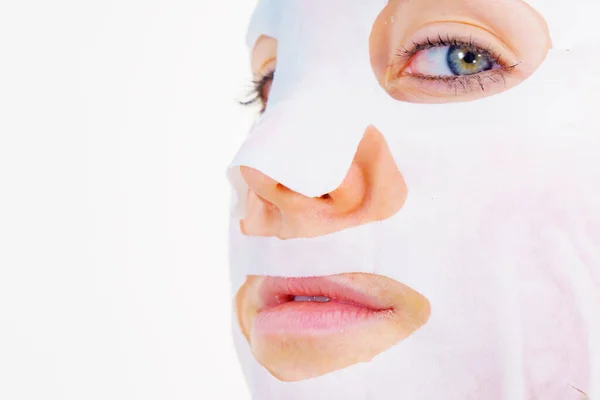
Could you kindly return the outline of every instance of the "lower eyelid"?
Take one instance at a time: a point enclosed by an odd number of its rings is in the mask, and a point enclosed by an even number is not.
[[[412,71],[410,71],[406,68],[400,72],[397,76],[397,78],[408,77],[425,80],[454,80],[460,78],[474,77],[474,76],[486,74],[511,73],[517,68],[518,64],[508,66],[502,65],[496,61],[492,69],[491,69],[472,74],[456,75],[427,75]]]
[[[496,69],[477,74],[460,76],[442,77],[422,77],[406,75],[398,79],[398,81],[391,86],[391,94],[395,97],[393,93],[397,95],[402,91],[413,92],[438,97],[458,96],[471,93],[490,92],[499,92],[508,88],[510,84],[508,75],[509,73],[500,69]]]
[[[398,100],[417,102],[432,102],[431,98],[441,101],[457,98],[466,98],[470,95],[481,97],[482,93],[490,94],[502,92],[512,86],[519,77],[512,70],[498,65],[494,69],[470,75],[454,76],[425,76],[416,74],[410,75],[402,75],[392,78],[387,86],[390,95]]]

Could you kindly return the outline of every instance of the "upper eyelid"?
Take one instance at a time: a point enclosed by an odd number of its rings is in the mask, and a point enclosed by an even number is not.
[[[276,63],[277,58],[278,57],[274,56],[269,58],[260,64],[260,67],[258,68],[253,72],[254,76],[259,78],[260,79],[264,77],[269,75],[270,73],[274,71]],[[273,67],[270,67],[272,63]]]
[[[434,42],[452,42],[452,39],[460,39],[459,42],[470,43],[476,46],[488,50],[491,54],[502,55],[503,60],[510,64],[518,61],[519,47],[511,46],[510,35],[503,35],[480,22],[456,20],[456,21],[445,20],[441,21],[430,22],[413,31],[395,35],[390,31],[391,39],[396,43],[397,49],[406,48],[412,49],[414,43],[427,43],[428,39]]]
[[[266,66],[271,63],[275,61],[276,61],[277,57],[275,56],[273,56],[264,61],[259,68],[259,71],[262,71],[265,67]]]
[[[436,38],[432,40],[431,37],[427,37],[423,43],[412,42],[412,46],[408,49],[402,45],[395,55],[405,58],[409,58],[420,51],[436,47],[451,46],[470,46],[482,51],[485,54],[491,56],[496,62],[501,58],[501,54],[497,53],[490,44],[483,46],[471,37],[468,39],[460,37],[452,37],[448,34],[445,39],[439,34]]]
[[[256,85],[263,83],[268,80],[272,80],[274,78],[274,74],[275,70],[271,69],[272,70],[267,70],[263,72],[254,75],[253,83]]]

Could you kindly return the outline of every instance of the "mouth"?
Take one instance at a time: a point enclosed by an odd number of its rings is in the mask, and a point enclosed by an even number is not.
[[[266,277],[259,290],[259,300],[258,313],[254,322],[254,329],[256,333],[267,334],[283,334],[306,335],[333,334],[354,325],[363,323],[382,318],[393,318],[395,313],[394,306],[347,283],[325,277],[297,278]]]
[[[249,276],[237,294],[236,303],[239,326],[247,340],[257,361],[280,381],[298,381],[323,375],[358,363],[370,361],[377,355],[409,336],[428,321],[430,313],[430,303],[424,296],[405,285],[384,276],[360,273],[350,273],[331,276],[300,278]]]

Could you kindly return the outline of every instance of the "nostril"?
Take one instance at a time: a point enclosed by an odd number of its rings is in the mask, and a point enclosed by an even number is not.
[[[319,197],[322,199],[326,199],[325,200],[331,199],[331,198],[330,194],[325,194]]]

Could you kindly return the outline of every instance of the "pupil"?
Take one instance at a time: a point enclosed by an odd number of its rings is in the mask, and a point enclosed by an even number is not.
[[[454,46],[450,46],[447,55],[447,64],[453,74],[458,76],[463,75],[470,75],[475,74],[492,69],[494,67],[494,63],[489,56],[480,53],[477,49]]]
[[[464,56],[463,61],[469,64],[471,64],[475,63],[477,59],[477,55],[473,52],[469,52]]]

